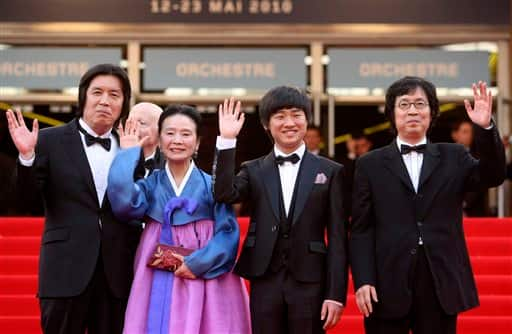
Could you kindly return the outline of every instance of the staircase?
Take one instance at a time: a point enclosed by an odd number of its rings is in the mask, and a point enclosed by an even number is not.
[[[39,322],[39,310],[38,301],[36,297],[37,289],[38,257],[43,227],[43,218],[0,218],[0,333],[9,334],[30,334],[41,333]]]
[[[465,230],[473,268],[475,274],[480,297],[481,306],[460,315],[458,323],[458,333],[468,334],[509,333],[512,326],[512,219],[473,218],[465,220]],[[40,333],[38,302],[36,298],[38,257],[41,233],[43,226],[43,218],[0,218],[0,333],[32,334]],[[350,282],[347,307],[339,324],[328,334],[356,334],[363,333],[362,318],[357,310],[354,300],[352,284]],[[240,217],[242,236],[246,233],[248,220]]]

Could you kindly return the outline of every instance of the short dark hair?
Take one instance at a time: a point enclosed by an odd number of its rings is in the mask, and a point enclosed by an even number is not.
[[[322,133],[320,127],[317,126],[313,124],[309,124],[307,127],[308,132],[310,130],[316,131],[320,136],[322,136]]]
[[[267,128],[271,116],[280,110],[286,108],[296,108],[304,111],[307,121],[312,120],[311,101],[305,91],[295,87],[287,86],[278,86],[268,91],[261,99],[259,105],[259,111],[260,121],[264,128]]]
[[[364,132],[364,129],[360,128],[358,128],[351,132],[351,136],[353,140],[354,139],[367,138],[367,137]]]
[[[127,74],[121,67],[111,64],[100,64],[92,67],[81,77],[79,85],[78,102],[78,108],[76,114],[77,117],[81,117],[83,114],[86,102],[87,90],[89,87],[92,80],[96,77],[102,75],[109,75],[117,77],[122,83],[123,103],[121,113],[119,119],[115,122],[114,126],[117,126],[119,120],[125,118],[128,114],[130,108],[131,88],[130,82]]]
[[[166,107],[162,114],[160,115],[158,123],[158,130],[161,134],[163,122],[169,117],[179,114],[189,117],[196,125],[196,134],[199,139],[200,135],[200,129],[202,118],[200,114],[197,109],[193,107],[188,105],[178,104],[174,104]]]
[[[385,114],[391,123],[392,129],[395,135],[397,132],[395,121],[395,116],[394,112],[395,108],[396,98],[400,96],[412,93],[418,88],[421,88],[425,93],[427,97],[429,106],[430,108],[431,120],[429,128],[427,132],[429,132],[433,125],[439,114],[439,103],[436,92],[435,86],[430,82],[420,77],[406,76],[394,82],[387,90],[385,101]]]
[[[473,122],[469,119],[461,119],[463,120],[459,120],[452,124],[452,132],[457,131],[460,129],[463,124],[471,124],[469,125],[473,126]]]

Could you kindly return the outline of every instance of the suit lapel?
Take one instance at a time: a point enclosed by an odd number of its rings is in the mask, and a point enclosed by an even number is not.
[[[401,155],[396,144],[396,140],[393,140],[386,149],[384,157],[384,165],[389,169],[391,173],[395,174],[401,181],[410,191],[414,193],[415,191],[406,167],[404,163]]]
[[[315,155],[311,154],[307,151],[305,151],[297,177],[296,186],[298,182],[299,189],[297,189],[294,209],[293,212],[293,216],[292,225],[296,223],[302,212],[312,189],[314,184],[315,177],[317,174],[319,167],[319,159]]]
[[[80,135],[78,129],[77,124],[78,120],[74,119],[72,122],[68,123],[67,128],[65,134],[62,139],[62,144],[75,167],[82,175],[96,203],[99,205],[96,191],[90,166],[86,155]]]
[[[159,147],[157,147],[155,153],[155,169],[164,169],[165,165],[166,159],[162,152],[160,151]]]
[[[423,160],[422,167],[420,173],[420,177],[418,186],[418,190],[422,189],[422,185],[427,181],[437,167],[440,161],[439,152],[437,146],[433,144],[428,143],[425,151],[423,155]]]
[[[117,151],[118,153],[121,148],[119,135],[116,130],[114,126],[111,131],[112,137],[112,141],[116,141],[117,145]],[[107,207],[107,203],[109,207],[110,205],[109,201],[106,191],[101,204],[101,205],[102,209],[103,208]],[[95,192],[96,196],[97,196],[94,183],[93,184],[93,189]],[[91,180],[94,182],[92,179],[92,172],[91,175]],[[111,149],[115,149],[113,147],[113,145]],[[89,170],[90,172],[90,167]]]
[[[144,156],[142,148],[140,151],[139,159],[135,167],[134,174],[134,180],[138,180],[144,178],[146,172],[144,166],[145,159]]]
[[[280,218],[279,204],[280,206],[280,198],[279,194],[280,190],[280,179],[277,166],[276,165],[273,151],[272,151],[263,159],[261,169],[261,176],[270,202],[272,207],[272,210],[278,222]]]

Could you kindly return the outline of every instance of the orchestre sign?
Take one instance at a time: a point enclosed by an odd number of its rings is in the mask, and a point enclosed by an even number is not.
[[[328,83],[328,91],[332,93],[347,88],[385,89],[392,82],[404,76],[417,76],[425,78],[433,82],[437,87],[448,88],[463,88],[482,79],[489,82],[488,53],[481,51],[462,52],[448,51],[436,49],[416,49],[412,50],[371,48],[367,49],[332,48],[328,50],[329,62],[327,73]]]
[[[202,88],[223,89],[243,88],[247,90],[262,91],[277,85],[288,84],[305,88],[307,67],[305,66],[304,59],[306,55],[306,49],[297,48],[164,48],[146,47],[143,52],[145,68],[143,76],[143,89],[150,91],[160,91],[169,88],[187,88],[195,90]]]
[[[121,48],[89,48],[67,47],[14,47],[3,50],[0,50],[0,86],[30,89],[53,90],[61,89],[71,87],[76,87],[78,82],[83,74],[92,66],[101,63],[108,63],[119,64],[121,60]]]

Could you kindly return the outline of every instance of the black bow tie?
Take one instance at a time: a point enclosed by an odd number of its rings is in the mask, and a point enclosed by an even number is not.
[[[96,143],[100,144],[105,150],[110,151],[111,145],[111,139],[109,138],[105,138],[97,137],[93,136],[90,134],[84,129],[79,125],[78,127],[79,131],[83,133],[85,137],[85,140],[86,146],[90,146]]]
[[[400,151],[402,155],[407,154],[413,151],[417,152],[418,153],[424,153],[424,152],[426,148],[426,144],[417,145],[415,146],[411,146],[403,144],[401,144],[400,149]]]
[[[296,164],[300,159],[300,157],[295,153],[291,155],[286,157],[282,156],[279,155],[275,157],[275,160],[278,165],[282,165],[283,163],[287,161],[293,163],[291,164]]]
[[[143,166],[144,164],[144,168],[148,170],[150,173],[154,170],[155,166],[155,160],[152,158],[145,160]]]

